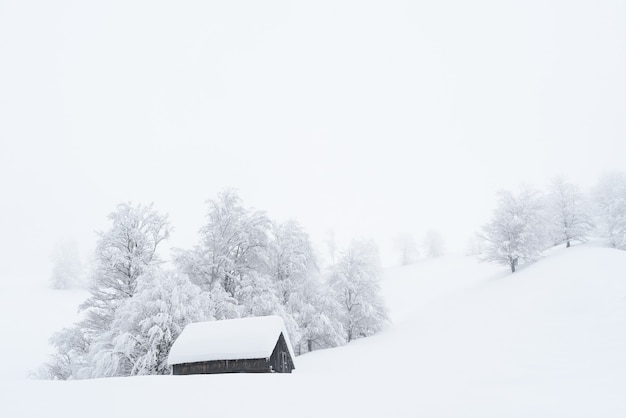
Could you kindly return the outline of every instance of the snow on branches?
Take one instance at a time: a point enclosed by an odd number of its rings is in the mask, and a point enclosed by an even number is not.
[[[493,214],[491,221],[483,227],[483,237],[487,244],[482,257],[486,261],[494,262],[509,266],[512,272],[516,271],[517,266],[521,263],[537,260],[546,246],[545,222],[543,215],[544,206],[540,195],[535,191],[523,187],[518,194],[507,191],[501,191],[498,195],[498,205]]]
[[[171,346],[187,323],[252,316],[277,315],[282,317],[298,354],[317,349],[332,347],[378,331],[387,320],[377,281],[377,259],[375,249],[370,245],[353,245],[332,268],[331,281],[323,282],[308,234],[296,221],[278,223],[270,221],[263,212],[245,207],[235,190],[225,190],[215,199],[209,200],[207,222],[201,229],[201,241],[191,250],[177,250],[173,270],[165,271],[158,251],[160,244],[169,237],[171,230],[167,216],[160,215],[150,206],[122,204],[109,216],[113,226],[107,231],[100,233],[93,266],[91,297],[81,306],[85,319],[55,335],[50,340],[57,350],[42,374],[51,379],[70,379],[171,373],[166,361]]]

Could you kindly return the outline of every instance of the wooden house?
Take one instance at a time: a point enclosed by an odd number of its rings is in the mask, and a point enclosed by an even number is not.
[[[193,323],[186,326],[171,348],[167,361],[173,368],[174,375],[228,373],[239,373],[243,372],[256,373],[290,373],[295,368],[294,361],[295,356],[287,335],[282,317],[276,316],[265,316],[236,319]]]

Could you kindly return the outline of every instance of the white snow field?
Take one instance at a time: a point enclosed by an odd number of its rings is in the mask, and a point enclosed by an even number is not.
[[[61,312],[40,298],[36,314],[20,315],[20,304],[33,305],[28,293],[11,298],[4,294],[0,308],[3,320],[0,395],[0,417],[60,416],[65,417],[183,417],[206,416],[233,417],[525,417],[626,417],[626,252],[586,245],[556,249],[539,262],[511,274],[504,268],[478,263],[471,258],[451,256],[386,271],[383,286],[394,323],[384,332],[335,349],[314,352],[297,358],[297,368],[294,374],[182,376],[158,376],[61,382],[31,380],[16,376],[15,369],[35,368],[40,356],[32,355],[30,364],[22,353],[30,354],[33,345],[41,345],[42,322]]]

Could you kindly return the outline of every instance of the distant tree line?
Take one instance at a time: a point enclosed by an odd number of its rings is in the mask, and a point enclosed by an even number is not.
[[[489,222],[483,227],[476,240],[472,241],[472,252],[479,252],[484,260],[505,265],[514,273],[519,265],[537,260],[547,248],[561,244],[569,248],[572,242],[583,242],[594,236],[598,237],[609,247],[626,250],[626,174],[618,172],[603,175],[589,195],[585,195],[578,186],[560,178],[553,179],[545,194],[527,187],[522,187],[517,193],[510,191],[502,191],[498,193],[498,203]]]
[[[335,258],[329,267],[321,272],[308,235],[296,221],[278,222],[270,220],[264,212],[245,207],[235,190],[225,190],[216,198],[208,201],[207,223],[200,230],[200,240],[192,249],[176,250],[168,269],[159,251],[172,232],[168,217],[157,212],[152,206],[121,204],[109,216],[112,228],[99,234],[91,275],[90,297],[81,306],[82,318],[78,323],[53,335],[50,340],[57,351],[42,369],[43,377],[54,379],[70,379],[171,373],[166,361],[169,349],[186,324],[192,322],[274,314],[284,319],[291,341],[297,354],[344,344],[354,339],[369,336],[380,330],[388,321],[378,282],[378,254],[375,245],[368,241],[355,241]]]

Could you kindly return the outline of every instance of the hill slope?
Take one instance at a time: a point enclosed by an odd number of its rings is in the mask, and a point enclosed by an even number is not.
[[[32,416],[45,415],[84,416],[87,410],[90,416],[192,416],[204,413],[221,416],[342,416],[518,417],[621,417],[626,416],[626,288],[626,253],[587,245],[556,250],[542,260],[511,275],[501,269],[462,257],[449,257],[387,271],[383,283],[394,322],[387,331],[336,349],[320,351],[298,357],[294,375],[242,375],[146,377],[67,382],[8,380],[0,382],[4,400],[0,405],[1,416]]]

